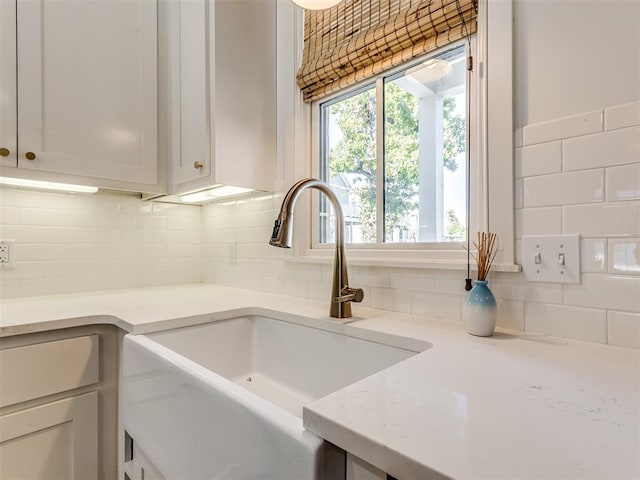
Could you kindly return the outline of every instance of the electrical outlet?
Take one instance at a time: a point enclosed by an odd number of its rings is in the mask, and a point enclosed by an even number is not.
[[[0,240],[0,268],[5,269],[11,269],[15,268],[15,240]]]

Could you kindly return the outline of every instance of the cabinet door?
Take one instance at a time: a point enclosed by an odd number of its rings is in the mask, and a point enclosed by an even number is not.
[[[170,128],[172,136],[172,194],[206,188],[221,184],[270,191],[274,190],[276,141],[276,2],[271,0],[216,1],[211,0],[180,0],[172,3],[171,24],[167,30],[172,53],[170,79],[170,108],[173,121]]]
[[[95,479],[98,475],[98,426],[97,417],[98,395],[95,391],[87,394],[54,402],[0,417],[0,478],[9,479]]]
[[[173,42],[179,46],[179,53],[174,60],[174,69],[175,73],[172,108],[175,116],[176,124],[174,128],[174,134],[177,138],[173,152],[173,182],[177,190],[183,191],[182,185],[210,174],[210,161],[207,149],[208,142],[207,131],[209,123],[208,119],[206,90],[207,80],[206,76],[207,54],[206,42],[207,36],[207,8],[213,8],[212,4],[208,6],[206,0],[182,0],[171,5],[174,9]]]
[[[61,173],[148,184],[157,184],[157,2],[149,0],[112,1],[108,0],[68,0],[62,1],[20,0],[17,5],[19,148],[18,167]],[[35,153],[35,159],[27,159],[27,152]]]
[[[16,139],[17,135],[16,84],[16,0],[1,0],[0,5],[0,150],[0,165],[17,167]]]
[[[213,44],[215,61],[213,66],[215,81],[211,83],[212,135],[212,160],[215,178],[218,183],[239,186],[268,191],[274,191],[276,144],[276,5],[274,0],[215,1],[215,32]]]

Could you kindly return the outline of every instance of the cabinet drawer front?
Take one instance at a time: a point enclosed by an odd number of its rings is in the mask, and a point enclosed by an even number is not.
[[[99,340],[98,335],[85,336],[0,350],[0,407],[3,407],[92,384],[99,382]]]

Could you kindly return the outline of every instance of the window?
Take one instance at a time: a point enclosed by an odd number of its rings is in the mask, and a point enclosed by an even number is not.
[[[367,247],[395,244],[418,244],[465,241],[466,235],[467,205],[466,118],[467,92],[466,50],[464,44],[459,44],[385,74],[355,89],[318,104],[320,120],[318,175],[332,186],[340,201],[345,217],[345,241]],[[318,246],[333,241],[335,221],[331,205],[324,199],[320,199],[317,235]]]
[[[466,91],[471,91],[471,136],[470,231],[488,230],[499,233],[501,249],[494,264],[494,271],[518,271],[514,258],[516,244],[514,239],[513,114],[513,7],[511,2],[492,2],[477,0],[477,32],[472,38],[471,49],[474,54],[474,73]],[[289,17],[283,9],[282,25],[296,41],[283,41],[281,46],[285,54],[278,56],[289,70],[280,82],[281,116],[280,140],[283,153],[284,185],[290,185],[304,176],[328,176],[330,163],[321,161],[330,151],[330,141],[339,142],[335,121],[327,123],[326,116],[337,112],[340,101],[370,91],[370,101],[376,102],[376,118],[386,118],[379,113],[385,84],[394,83],[395,75],[424,63],[429,57],[404,56],[406,64],[390,63],[386,69],[378,70],[377,63],[366,70],[380,77],[363,77],[351,72],[345,82],[338,77],[341,63],[330,58],[305,62],[307,28],[302,26],[309,18],[309,12],[293,14],[293,6]],[[368,216],[375,219],[375,240],[365,242],[361,216],[355,214],[362,201],[349,187],[361,182],[359,176],[339,175],[334,189],[342,199],[348,224],[345,234],[349,247],[349,264],[427,268],[466,269],[466,253],[457,240],[456,218],[463,227],[466,220],[458,207],[445,206],[446,190],[442,192],[441,236],[434,242],[420,240],[419,227],[415,241],[405,224],[391,231],[385,231],[383,208],[386,192],[380,188],[375,189],[375,199],[366,204],[377,212]],[[334,225],[331,212],[322,195],[310,194],[308,225],[300,222],[292,256],[286,259],[296,262],[330,262],[333,252],[327,241],[331,243]],[[346,0],[338,5],[337,11],[316,13],[328,23],[315,32],[335,32],[330,28],[334,19],[344,17],[343,8],[361,4]],[[375,185],[384,185],[384,168],[378,168],[382,145],[379,141],[375,143]],[[331,84],[324,83],[315,76],[299,69],[299,65],[310,65],[319,72],[328,72]],[[349,31],[341,36],[347,39],[366,34],[357,24],[348,24]],[[456,43],[447,42],[449,46],[439,50],[426,50],[425,54],[435,58],[450,51]],[[373,138],[379,139],[384,136],[385,123],[377,122]],[[321,42],[315,44],[315,51],[328,54],[337,50],[323,47]],[[299,89],[287,80],[288,75],[297,75]],[[301,84],[301,79],[308,79],[309,93]],[[443,177],[448,177],[451,172],[443,167]],[[455,113],[463,102],[456,99]],[[322,40],[336,37],[332,35],[322,35]],[[431,2],[423,2],[428,10]],[[412,215],[402,215],[411,221]],[[467,0],[459,0],[464,7]],[[370,236],[374,228],[369,224]],[[356,52],[345,52],[360,57]],[[322,113],[321,105],[328,108]],[[363,82],[351,84],[351,80]]]

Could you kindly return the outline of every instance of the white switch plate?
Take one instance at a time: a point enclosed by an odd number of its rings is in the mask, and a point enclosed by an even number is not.
[[[15,268],[15,240],[0,240],[0,268],[5,269],[11,269]]]
[[[571,284],[580,284],[580,257],[580,235],[545,235],[541,236],[522,236],[522,266],[527,280],[534,282],[541,282]],[[564,266],[559,262],[564,257]]]

